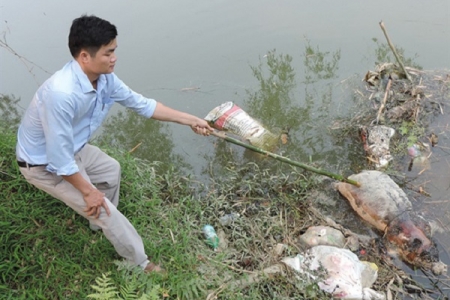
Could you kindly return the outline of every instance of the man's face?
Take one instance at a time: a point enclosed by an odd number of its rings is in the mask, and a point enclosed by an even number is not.
[[[89,56],[87,65],[90,73],[95,74],[108,74],[113,72],[114,68],[117,58],[115,52],[116,47],[117,49],[117,42],[115,38],[107,45],[102,46],[97,52],[94,56]]]

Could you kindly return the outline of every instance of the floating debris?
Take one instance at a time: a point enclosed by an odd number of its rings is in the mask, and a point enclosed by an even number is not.
[[[392,159],[389,148],[390,141],[391,137],[395,134],[395,130],[389,127],[381,125],[377,125],[375,126],[368,126],[370,127],[362,126],[360,127],[360,131],[365,150],[368,155],[368,159],[375,164],[376,170],[387,166]]]

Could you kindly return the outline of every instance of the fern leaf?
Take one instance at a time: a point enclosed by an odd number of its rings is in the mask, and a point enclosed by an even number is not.
[[[151,290],[145,295],[149,296],[146,299],[151,300],[158,300],[160,299],[159,295],[160,285],[154,285]],[[142,300],[146,300],[144,299],[142,299]]]
[[[113,284],[112,279],[108,276],[110,276],[110,272],[101,275],[103,276],[95,278],[96,284],[91,286],[97,293],[91,294],[86,297],[88,298],[104,300],[110,300],[119,299],[115,297],[117,297],[118,293],[117,289]]]
[[[125,285],[121,286],[120,287],[120,295],[125,299],[137,299],[138,296],[137,295],[135,289],[136,291],[136,285],[132,284],[131,285],[128,281]]]

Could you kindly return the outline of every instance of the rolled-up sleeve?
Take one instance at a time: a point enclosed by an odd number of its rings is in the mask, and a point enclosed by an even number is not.
[[[133,110],[137,113],[145,117],[150,118],[153,114],[155,110],[157,104],[156,100],[147,98],[140,94],[135,92],[132,90],[118,78],[115,74],[111,74],[111,82],[107,83],[113,85],[113,91],[111,95],[111,99],[116,102],[124,106]]]
[[[72,175],[78,172],[79,170],[74,158],[74,152],[73,121],[75,106],[74,102],[70,100],[70,95],[60,92],[49,92],[44,95],[45,101],[39,102],[39,113],[41,117],[46,143],[46,152],[48,161],[47,170],[58,175]]]

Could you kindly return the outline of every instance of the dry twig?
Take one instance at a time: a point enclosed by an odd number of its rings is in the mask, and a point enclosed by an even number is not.
[[[33,72],[34,67],[36,67],[44,72],[48,74],[52,74],[46,70],[33,62],[24,57],[20,55],[12,48],[8,45],[6,38],[6,31],[4,31],[3,33],[2,31],[3,37],[0,41],[0,48],[4,48],[15,56],[23,63],[27,70],[33,77],[36,83],[39,85],[39,83],[36,78],[36,76]]]
[[[385,106],[390,89],[392,83],[392,79],[390,77],[389,79],[386,88],[384,97],[377,114],[376,120],[376,124],[378,124],[379,123],[379,119],[382,112]]]
[[[404,72],[407,78],[411,83],[412,81],[411,76],[410,76],[396,51],[394,46],[389,38],[383,23],[382,20],[379,24],[382,30],[393,53],[397,61]]]

